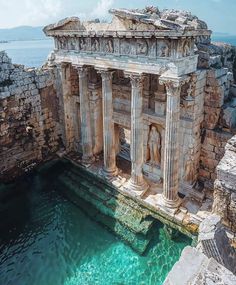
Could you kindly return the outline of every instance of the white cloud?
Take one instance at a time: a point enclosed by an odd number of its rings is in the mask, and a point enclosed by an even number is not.
[[[10,27],[22,25],[28,25],[39,26],[44,25],[55,22],[63,18],[70,16],[77,16],[84,20],[87,19],[101,18],[102,19],[106,18],[108,14],[108,10],[111,8],[115,1],[113,0],[88,0],[81,2],[78,0],[29,0],[10,0],[8,1],[4,0],[0,0],[0,28]]]
[[[54,20],[56,18],[60,15],[63,10],[63,7],[62,0],[39,0],[35,1],[29,0],[25,0],[25,9],[26,9],[24,17],[25,21],[29,21],[33,25],[39,25],[46,22],[50,19]]]
[[[108,14],[108,11],[112,6],[114,2],[114,0],[99,0],[98,4],[97,5],[93,11],[91,12],[91,16],[93,17],[102,18]]]

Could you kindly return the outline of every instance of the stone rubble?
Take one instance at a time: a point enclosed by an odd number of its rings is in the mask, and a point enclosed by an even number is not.
[[[209,285],[213,284],[222,285],[234,285],[236,282],[236,276],[231,272],[212,258],[209,259],[208,257],[196,249],[188,246],[183,251],[181,255],[180,259],[174,266],[168,275],[163,285]]]

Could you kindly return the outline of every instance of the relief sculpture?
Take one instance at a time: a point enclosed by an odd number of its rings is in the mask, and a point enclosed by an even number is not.
[[[161,162],[161,157],[160,153],[161,147],[161,139],[160,135],[155,126],[152,126],[149,135],[148,144],[150,152],[150,164],[157,166],[159,166]]]
[[[75,50],[76,46],[76,38],[71,38],[70,43],[70,48],[71,50]]]
[[[67,42],[65,37],[61,37],[60,39],[60,43],[61,49],[67,49]]]
[[[137,54],[140,55],[147,55],[148,51],[148,46],[146,41],[141,41],[141,40],[137,42]]]
[[[169,57],[169,51],[170,53],[169,44],[167,42],[163,41],[162,42],[158,42],[157,45],[157,56],[160,57]]]
[[[85,51],[87,46],[86,43],[85,39],[81,38],[80,41],[80,50]]]
[[[92,48],[91,46],[92,51],[97,52],[101,49],[100,48],[99,41],[96,39],[95,39],[92,44]]]
[[[185,57],[190,56],[191,52],[190,46],[190,42],[187,40],[186,40],[183,47],[183,56]]]
[[[105,52],[108,53],[113,53],[114,51],[113,47],[113,43],[112,40],[108,40],[106,43],[105,48]]]

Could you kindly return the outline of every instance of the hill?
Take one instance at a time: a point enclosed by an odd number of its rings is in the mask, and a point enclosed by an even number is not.
[[[45,39],[46,37],[42,31],[43,27],[38,27],[24,26],[20,26],[18,27],[6,29],[0,29],[0,41],[22,40],[32,40]]]

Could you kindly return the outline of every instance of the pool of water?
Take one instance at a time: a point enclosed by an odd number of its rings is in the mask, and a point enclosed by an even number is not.
[[[191,242],[189,238],[181,236],[174,241],[167,238],[162,226],[157,228],[156,237],[144,255],[139,255],[128,246],[102,226],[89,218],[75,205],[65,198],[55,187],[50,176],[46,179],[37,172],[12,185],[6,187],[0,184],[0,212],[1,216],[0,241],[0,285],[83,285],[140,284],[162,284],[167,274],[178,259],[183,248]],[[7,190],[10,194],[6,195]]]

